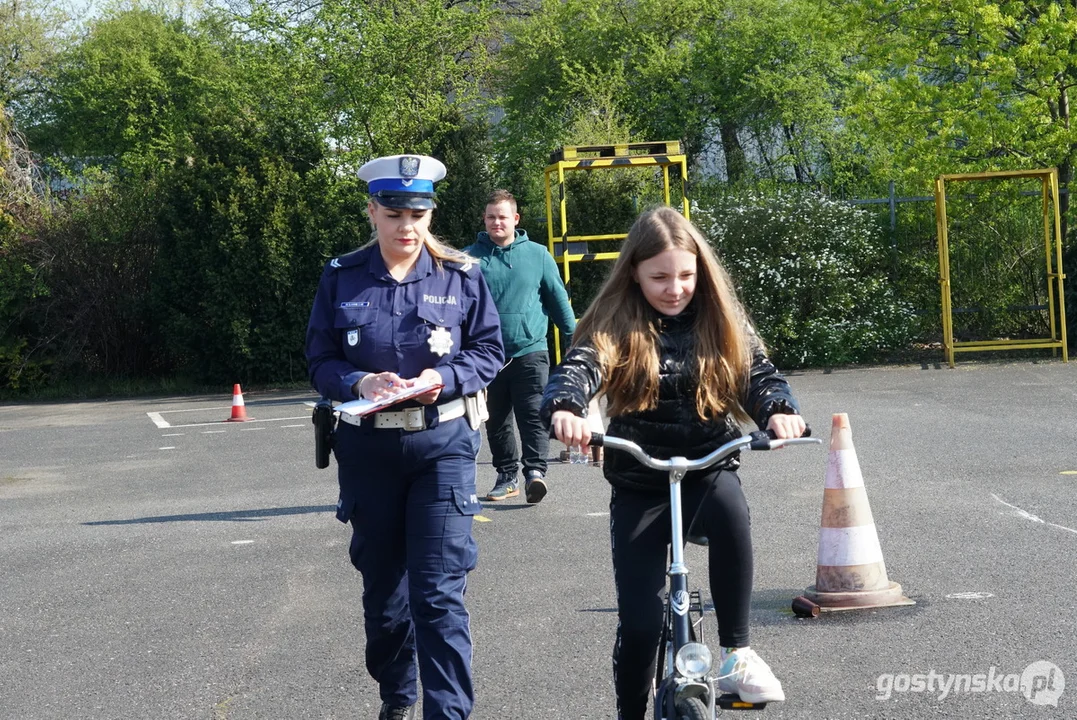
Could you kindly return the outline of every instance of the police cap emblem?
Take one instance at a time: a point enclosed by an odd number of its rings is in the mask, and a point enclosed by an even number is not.
[[[399,162],[399,173],[402,178],[414,178],[418,175],[420,163],[420,158],[415,156],[409,156],[405,155],[400,157]]]

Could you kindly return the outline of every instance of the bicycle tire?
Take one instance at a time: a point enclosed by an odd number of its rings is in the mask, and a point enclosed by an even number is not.
[[[708,707],[700,698],[694,697],[681,699],[676,705],[676,720],[713,720],[713,717],[709,715]]]

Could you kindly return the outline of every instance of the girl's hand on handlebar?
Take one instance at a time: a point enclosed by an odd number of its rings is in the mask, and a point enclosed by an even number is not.
[[[802,416],[790,414],[775,414],[770,417],[767,425],[767,429],[772,431],[777,439],[782,439],[799,438],[805,433],[806,424]]]
[[[587,446],[591,438],[591,432],[587,420],[568,411],[561,410],[553,412],[551,420],[551,426],[556,438],[570,448],[578,446]]]

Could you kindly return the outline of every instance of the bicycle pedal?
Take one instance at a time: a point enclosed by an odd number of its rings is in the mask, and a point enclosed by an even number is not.
[[[765,708],[767,704],[766,702],[760,703],[752,703],[742,700],[739,695],[728,693],[719,696],[716,703],[718,707],[724,710],[761,710]]]

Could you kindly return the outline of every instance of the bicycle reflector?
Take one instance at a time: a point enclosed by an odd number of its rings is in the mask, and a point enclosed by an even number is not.
[[[710,671],[712,663],[712,655],[708,647],[701,643],[690,642],[685,644],[676,654],[675,662],[677,670],[684,676],[690,679],[701,679]]]

